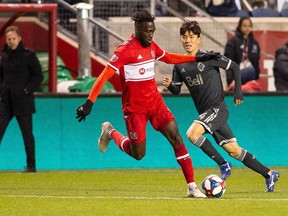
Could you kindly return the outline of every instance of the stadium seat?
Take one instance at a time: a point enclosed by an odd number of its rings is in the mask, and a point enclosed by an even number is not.
[[[250,17],[249,13],[245,10],[238,10],[236,16],[237,17]]]
[[[276,11],[271,8],[258,8],[252,11],[252,16],[255,17],[280,17],[280,14]]]
[[[281,13],[280,13],[282,17],[288,17],[288,7],[284,9],[282,9]]]

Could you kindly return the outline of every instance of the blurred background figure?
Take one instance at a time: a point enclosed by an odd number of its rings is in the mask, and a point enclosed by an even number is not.
[[[33,92],[38,89],[43,79],[43,76],[40,64],[35,53],[30,50],[26,49],[22,41],[20,31],[17,26],[8,26],[5,31],[6,44],[4,46],[0,56],[0,144],[1,142],[7,127],[14,116],[18,123],[22,133],[25,147],[27,166],[23,172],[36,172],[35,151],[35,142],[32,127],[33,122],[32,118],[32,114],[36,112],[35,103]]]
[[[166,0],[158,0],[156,1],[155,16],[167,16],[168,14],[168,12],[166,8],[159,4],[159,2],[163,3],[164,5],[168,6],[168,1]]]
[[[270,7],[268,7],[268,1],[266,0],[255,0],[257,1],[253,1],[252,6],[253,9],[252,14],[253,17],[280,17],[280,13],[274,9]]]
[[[288,0],[286,0],[283,4],[281,9],[280,14],[282,17],[288,17]]]
[[[275,60],[273,70],[275,81],[275,86],[277,91],[288,91],[288,41],[287,41],[284,46],[277,49],[275,53]]]
[[[237,0],[211,0],[208,4],[207,8],[207,12],[212,16],[219,17],[232,17],[237,16],[239,10],[241,9],[239,5],[239,3],[237,7],[236,1],[239,1]]]
[[[261,90],[261,86],[257,81],[259,78],[260,69],[259,66],[260,54],[261,50],[258,41],[254,38],[252,29],[253,25],[251,19],[248,17],[241,17],[238,23],[235,34],[231,39],[229,39],[225,47],[225,51],[224,55],[229,58],[233,61],[239,64],[241,77],[242,91],[257,91]],[[228,91],[234,88],[233,77],[232,71],[226,71]]]

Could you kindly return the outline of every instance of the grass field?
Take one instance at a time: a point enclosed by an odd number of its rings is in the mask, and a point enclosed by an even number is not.
[[[275,193],[265,193],[265,185],[263,177],[245,168],[234,168],[232,175],[227,181],[227,190],[222,198],[191,199],[186,197],[186,185],[180,169],[138,169],[87,171],[40,171],[36,173],[4,172],[0,172],[0,216],[99,216],[115,216],[119,215],[128,216],[156,216],[160,215],[183,216],[189,215],[202,216],[224,216],[228,215],[255,216],[261,215],[278,216],[288,216],[288,194],[287,177],[288,171],[287,167],[276,167],[281,176],[276,185]],[[198,185],[206,175],[220,172],[216,168],[208,168],[202,169],[198,168],[194,170]]]

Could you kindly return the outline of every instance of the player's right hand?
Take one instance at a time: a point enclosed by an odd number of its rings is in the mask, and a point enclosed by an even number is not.
[[[78,122],[85,121],[87,115],[89,115],[92,109],[93,103],[88,98],[85,103],[79,106],[76,110],[76,119],[78,119]]]

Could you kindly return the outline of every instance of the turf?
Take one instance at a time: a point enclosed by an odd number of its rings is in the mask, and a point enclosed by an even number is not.
[[[228,215],[255,216],[261,215],[278,216],[288,215],[287,167],[276,167],[281,176],[276,185],[274,193],[265,193],[265,185],[263,177],[245,168],[234,168],[232,175],[227,181],[227,191],[221,198],[192,199],[186,197],[186,185],[180,169],[130,169],[83,171],[40,171],[36,173],[4,172],[0,172],[0,216],[7,216],[111,216],[121,215],[126,216],[156,216],[160,215],[183,216],[187,215],[208,216],[224,216]],[[217,168],[198,168],[194,171],[198,185],[206,175],[220,172]]]

